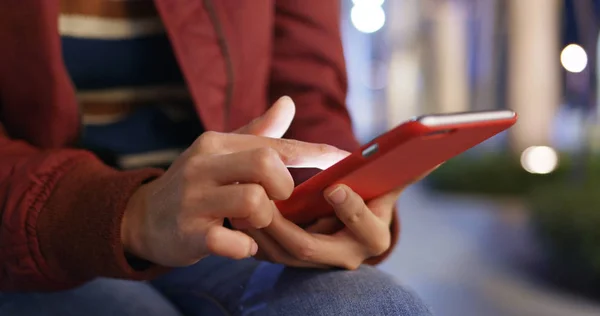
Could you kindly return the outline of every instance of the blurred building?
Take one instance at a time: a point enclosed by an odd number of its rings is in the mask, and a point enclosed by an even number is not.
[[[531,146],[552,145],[557,142],[552,135],[556,116],[562,105],[576,103],[589,105],[592,99],[595,106],[595,79],[587,79],[586,74],[595,73],[594,57],[590,59],[582,74],[570,72],[560,67],[562,49],[570,43],[582,43],[582,37],[593,37],[593,44],[585,47],[586,52],[595,54],[598,35],[596,31],[581,32],[584,28],[594,30],[598,28],[583,26],[575,16],[578,11],[591,12],[598,8],[598,1],[586,0],[401,0],[397,1],[369,0],[345,0],[344,7],[345,16],[343,27],[351,82],[349,103],[356,114],[359,135],[366,140],[415,115],[427,113],[506,108],[514,109],[520,116],[520,122],[511,130],[510,144],[517,153]]]
[[[600,130],[598,122],[600,71],[598,63],[600,0],[342,0],[343,20],[342,25],[349,74],[350,92],[348,100],[358,136],[364,142],[409,118],[420,114],[509,108],[520,114],[519,123],[506,134],[500,135],[476,148],[481,152],[501,153],[508,150],[515,158],[516,171],[527,174],[552,174],[559,163],[558,152],[571,157],[576,173],[587,173],[583,163],[592,151],[600,152]],[[441,195],[416,188],[400,204],[404,225],[401,245],[383,268],[406,282],[436,308],[439,315],[512,315],[600,315],[600,304],[571,293],[567,294],[550,286],[533,282],[523,273],[507,273],[503,265],[516,258],[503,256],[503,247],[516,248],[526,258],[535,257],[540,250],[530,238],[532,234],[528,226],[531,213],[518,198],[501,201],[481,197]]]

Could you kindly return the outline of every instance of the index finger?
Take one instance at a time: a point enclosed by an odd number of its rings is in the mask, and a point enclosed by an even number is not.
[[[264,137],[241,134],[226,134],[224,144],[222,150],[231,152],[235,152],[267,147],[274,149],[279,155],[281,159],[287,167],[298,168],[313,168],[326,169],[349,155],[347,151],[342,150],[330,145],[305,142],[296,140]]]
[[[287,167],[304,168],[318,168],[324,170],[336,163],[347,157],[350,153],[331,145],[311,143],[288,139],[268,138],[263,138],[268,145],[276,150]]]

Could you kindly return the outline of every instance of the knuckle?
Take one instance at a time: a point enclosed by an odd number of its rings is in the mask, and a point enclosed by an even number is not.
[[[295,254],[295,255],[299,260],[304,261],[312,261],[315,257],[317,250],[316,244],[315,242],[310,240],[306,240],[303,244],[296,249]]]
[[[198,156],[193,156],[187,160],[182,169],[182,174],[184,181],[189,182],[196,178],[199,173],[201,173],[201,170],[205,160]]]
[[[274,163],[278,156],[277,152],[273,149],[269,147],[261,148],[255,150],[254,156],[255,168],[256,172],[266,173],[270,169],[271,169]]]
[[[296,155],[295,154],[297,151],[297,147],[299,142],[295,140],[285,139],[275,139],[276,147],[278,148],[279,154],[281,157],[282,161],[290,163],[293,163]]]
[[[318,152],[323,153],[321,154],[326,154],[331,152],[334,151],[335,147],[327,144],[317,144],[317,148]]]
[[[241,205],[249,214],[254,212],[259,209],[263,201],[265,196],[265,192],[263,188],[259,185],[248,185],[244,187],[244,188],[240,196],[241,201]]]
[[[200,153],[211,152],[219,148],[218,144],[221,140],[222,136],[220,133],[212,131],[207,131],[198,137],[195,143],[195,147]]]
[[[374,256],[378,256],[382,254],[390,248],[391,244],[391,236],[388,234],[389,235],[384,238],[376,238],[371,248],[372,248],[372,253]]]
[[[366,212],[369,211],[362,205],[356,205],[358,206],[351,207],[349,213],[345,216],[346,218],[346,223],[351,224],[356,224],[362,221],[365,216],[366,216]]]
[[[282,184],[281,189],[283,193],[283,199],[287,199],[292,195],[295,188],[295,184],[294,180],[292,176],[287,169],[284,171],[288,172],[284,175],[285,182],[286,183]]]
[[[217,235],[214,230],[209,230],[205,236],[205,244],[207,249],[210,253],[214,253],[219,250],[218,249],[219,239],[218,233]]]

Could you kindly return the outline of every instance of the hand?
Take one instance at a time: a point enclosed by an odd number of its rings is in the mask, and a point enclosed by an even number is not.
[[[339,267],[349,269],[355,269],[367,259],[381,254],[389,249],[391,241],[390,224],[395,203],[403,189],[399,188],[381,197],[365,203],[361,197],[344,184],[327,189],[324,194],[326,198],[335,210],[336,218],[325,218],[304,229],[287,220],[276,210],[271,224],[263,229],[247,229],[246,233],[254,238],[259,245],[259,257],[275,262],[298,267],[312,267],[316,268]]]
[[[246,234],[223,227],[224,218],[230,218],[233,222],[242,221],[253,228],[263,228],[270,224],[276,211],[272,200],[287,199],[293,190],[294,183],[286,167],[310,167],[325,168],[345,157],[348,153],[331,146],[274,138],[265,136],[280,137],[288,128],[294,114],[294,106],[291,99],[283,97],[266,114],[235,133],[227,134],[212,132],[204,133],[184,152],[162,176],[138,189],[130,199],[122,221],[121,234],[125,250],[136,256],[164,266],[183,266],[192,264],[210,254],[234,258],[243,258],[256,254],[257,243]]]
[[[365,203],[361,197],[345,185],[339,185],[327,189],[324,194],[326,199],[334,208],[336,216],[323,218],[303,229],[286,219],[277,211],[270,225],[263,229],[249,229],[245,231],[256,240],[260,246],[257,257],[290,266],[319,268],[338,267],[349,269],[356,269],[367,259],[380,255],[389,249],[391,242],[391,235],[390,226],[395,203],[405,187],[398,188],[387,194]],[[411,182],[418,181],[430,173],[435,168]]]

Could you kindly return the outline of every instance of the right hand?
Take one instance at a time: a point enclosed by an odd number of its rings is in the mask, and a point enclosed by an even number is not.
[[[293,191],[294,183],[287,167],[298,167],[325,168],[344,158],[348,153],[331,146],[290,140],[250,135],[260,129],[262,135],[282,135],[289,126],[294,115],[294,105],[290,98],[283,97],[261,117],[235,133],[230,134],[211,132],[204,133],[183,153],[161,177],[140,187],[130,199],[122,221],[121,230],[122,241],[126,251],[140,258],[166,266],[185,266],[193,264],[209,254],[238,259],[254,255],[257,250],[257,244],[252,238],[242,232],[225,228],[223,224],[225,218],[244,223],[249,228],[263,228],[270,224],[274,215],[275,207],[271,200],[287,199]]]

